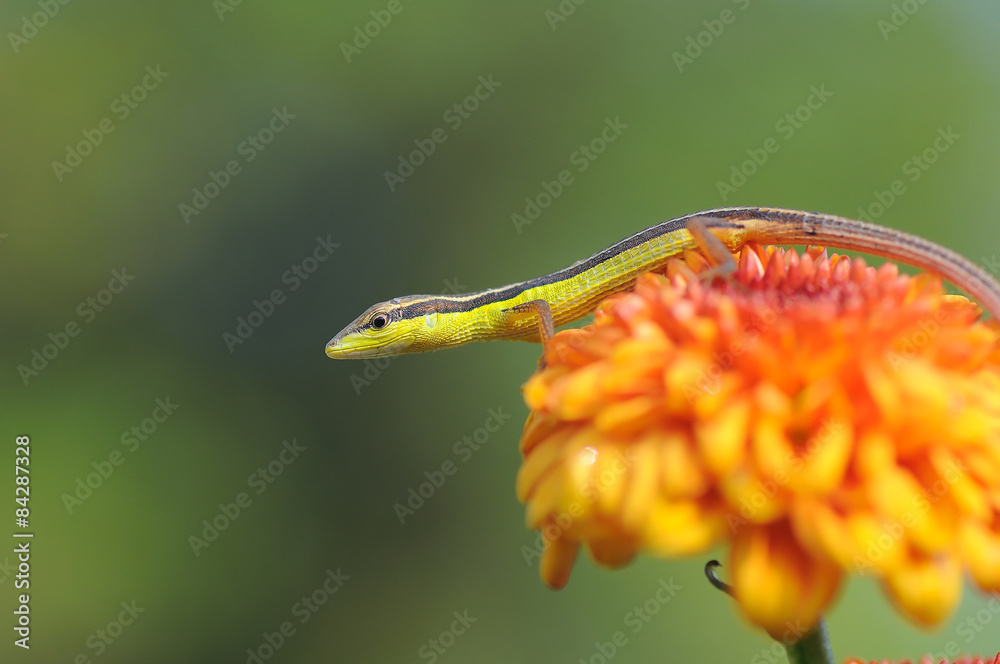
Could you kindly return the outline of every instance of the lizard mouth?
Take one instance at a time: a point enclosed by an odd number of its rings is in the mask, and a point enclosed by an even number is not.
[[[397,355],[403,352],[410,344],[406,341],[399,341],[373,344],[370,340],[360,339],[350,336],[343,336],[337,335],[326,344],[325,351],[327,356],[332,359],[361,359]]]

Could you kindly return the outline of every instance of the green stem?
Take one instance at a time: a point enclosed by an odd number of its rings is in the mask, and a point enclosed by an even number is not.
[[[797,642],[785,646],[787,653],[789,664],[835,664],[825,621],[821,619],[818,625]]]

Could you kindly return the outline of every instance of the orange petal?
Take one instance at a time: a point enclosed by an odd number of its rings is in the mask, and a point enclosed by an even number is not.
[[[612,568],[618,568],[628,564],[634,559],[637,552],[636,543],[623,536],[609,538],[597,539],[588,542],[588,551],[593,559],[600,564]]]
[[[636,435],[654,426],[663,420],[664,410],[661,397],[657,396],[637,396],[621,401],[615,401],[603,407],[596,415],[594,422],[598,429],[609,436],[623,438]]]
[[[549,543],[548,547],[543,551],[539,566],[540,575],[543,582],[552,589],[562,589],[568,581],[579,549],[579,542],[560,538]]]
[[[578,420],[594,415],[603,405],[603,393],[599,390],[600,383],[606,370],[605,364],[599,362],[579,369],[557,380],[547,398],[548,409],[559,418],[565,420]]]

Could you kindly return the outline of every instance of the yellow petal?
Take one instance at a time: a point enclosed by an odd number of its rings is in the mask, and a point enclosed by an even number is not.
[[[516,493],[519,501],[525,502],[530,498],[538,482],[550,469],[561,456],[563,443],[572,433],[568,431],[564,431],[558,435],[545,439],[533,448],[530,454],[526,456],[517,474],[516,485]]]
[[[549,543],[548,547],[543,551],[540,561],[539,568],[540,576],[545,584],[554,589],[562,589],[567,583],[579,549],[579,542],[561,538]]]
[[[716,384],[713,378],[708,372],[712,364],[701,356],[696,354],[686,353],[678,356],[675,361],[668,365],[664,372],[665,400],[669,411],[675,413],[691,413],[695,402],[715,389]]]
[[[629,531],[642,531],[659,492],[659,474],[658,451],[654,445],[648,442],[632,446],[630,450],[631,465],[628,471],[628,487],[621,514],[621,522]]]
[[[606,370],[604,363],[596,363],[579,369],[559,379],[553,386],[547,400],[547,406],[553,414],[564,420],[578,420],[594,415],[603,405],[603,395],[599,388],[600,383]]]
[[[797,451],[797,457],[803,463],[801,471],[791,473],[790,485],[793,490],[816,494],[826,494],[835,490],[841,483],[852,453],[854,441],[853,429],[847,422],[832,418],[826,418],[818,429]]]
[[[758,414],[752,427],[752,452],[756,469],[760,476],[769,478],[782,477],[782,484],[787,483],[795,455],[785,433],[785,419],[769,414]]]
[[[758,524],[770,523],[784,516],[787,505],[785,492],[774,479],[765,480],[753,473],[751,469],[745,468],[738,472],[731,473],[722,480],[721,489],[729,506],[730,514],[726,519],[734,526],[743,522]]]
[[[718,475],[723,475],[743,462],[748,442],[748,427],[751,409],[747,399],[732,400],[730,406],[711,420],[698,422],[695,427],[695,435],[701,459],[708,469]]]
[[[904,405],[911,417],[921,421],[939,422],[946,421],[945,416],[949,409],[949,404],[951,400],[950,385],[940,379],[940,370],[924,360],[915,360],[902,363],[898,368],[898,376],[896,383],[899,388]]]
[[[653,357],[648,357],[641,363],[636,363],[620,365],[614,364],[607,366],[600,379],[600,390],[605,396],[604,402],[608,402],[615,398],[639,395],[644,395],[648,398],[661,397],[662,390],[660,376],[662,369],[662,362]]]
[[[930,460],[934,469],[940,477],[948,486],[949,495],[961,511],[985,522],[990,520],[992,516],[992,511],[986,494],[981,487],[970,475],[970,468],[963,460],[942,445],[937,445],[930,451]]]
[[[908,545],[905,540],[908,530],[898,521],[878,519],[866,512],[857,512],[847,516],[846,523],[855,551],[854,567],[856,572],[863,573],[874,571],[883,573],[902,564],[906,558]]]
[[[550,390],[549,376],[541,374],[534,374],[522,387],[522,394],[528,407],[532,409],[536,409],[541,408],[545,405],[547,396]]]
[[[961,548],[964,558],[968,563],[971,574],[980,588],[986,591],[1000,592],[1000,533],[989,530],[984,524],[968,520],[961,526]]]
[[[978,408],[965,408],[947,420],[949,438],[966,445],[974,445],[984,440],[996,435],[998,423],[996,418]]]
[[[734,592],[741,608],[751,621],[763,627],[775,639],[797,638],[787,633],[799,625],[804,629],[800,636],[817,624],[823,611],[839,587],[840,572],[833,564],[811,556],[798,546],[787,523],[750,527],[736,535],[731,556]]]
[[[855,546],[845,518],[838,514],[823,501],[813,498],[804,497],[795,501],[791,507],[791,519],[796,535],[806,549],[815,556],[830,558],[843,568],[850,569],[864,566],[857,558],[860,554]],[[856,569],[859,573],[864,570]]]
[[[922,486],[911,473],[902,468],[892,466],[882,469],[880,474],[865,484],[866,493],[877,516],[887,520],[902,521],[906,515],[910,514],[910,519],[915,520],[918,515],[918,500],[922,493]]]
[[[879,408],[882,419],[888,427],[895,427],[903,419],[905,411],[897,380],[883,368],[872,363],[864,363],[861,368],[863,372],[866,386],[870,394]]]
[[[661,398],[657,396],[637,396],[621,401],[614,401],[602,408],[597,414],[594,420],[595,424],[600,431],[612,437],[624,438],[636,435],[654,426],[663,420],[664,412]]]
[[[620,513],[625,496],[628,489],[628,472],[633,462],[631,458],[633,452],[631,447],[622,450],[612,446],[604,445],[598,449],[593,472],[593,486],[584,496],[589,500],[595,503],[595,510],[598,514],[607,515],[614,517]]]
[[[705,493],[708,487],[708,479],[693,449],[693,445],[682,432],[671,432],[663,435],[659,445],[661,454],[662,486],[664,495],[668,498],[695,498]]]
[[[853,466],[856,473],[863,479],[877,482],[885,471],[896,468],[896,456],[894,440],[883,430],[867,431],[859,437]]]
[[[719,514],[703,511],[698,502],[686,500],[674,501],[659,498],[653,505],[645,528],[644,539],[651,550],[664,555],[685,555],[702,552],[711,547],[723,531],[724,526]]]
[[[610,358],[613,364],[621,366],[629,366],[634,365],[647,366],[651,364],[657,364],[666,357],[665,353],[672,348],[673,344],[660,326],[647,321],[635,328],[634,337],[624,340],[616,345],[611,352]]]
[[[526,504],[526,526],[530,529],[538,529],[552,515],[559,513],[563,499],[565,480],[564,475],[558,471],[544,477],[536,485],[532,497]]]
[[[992,484],[993,480],[1000,477],[1000,461],[985,450],[981,449],[963,450],[962,457],[970,472],[981,485],[988,485]]]
[[[895,566],[887,572],[885,579],[886,590],[899,606],[911,619],[926,625],[935,625],[948,618],[957,604],[961,591],[961,566],[956,559],[949,557],[938,557],[934,558],[916,558]]]

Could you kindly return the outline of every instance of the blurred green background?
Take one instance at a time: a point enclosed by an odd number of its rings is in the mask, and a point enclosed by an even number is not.
[[[746,204],[810,209],[869,219],[927,236],[981,262],[997,253],[1000,158],[1000,6],[995,2],[581,2],[472,3],[443,0],[348,2],[73,2],[6,0],[0,8],[5,43],[0,48],[0,279],[3,442],[11,450],[15,434],[31,435],[32,633],[30,653],[13,646],[13,538],[0,551],[0,609],[6,617],[0,662],[247,662],[249,648],[277,662],[601,662],[594,645],[624,628],[629,638],[614,662],[782,661],[700,574],[704,560],[641,560],[621,572],[606,572],[581,559],[566,590],[548,591],[520,552],[534,541],[514,494],[520,429],[526,413],[518,388],[536,366],[537,346],[501,342],[394,360],[382,368],[325,358],[324,342],[368,306],[396,295],[492,287],[557,270],[657,221],[708,208]],[[925,633],[899,619],[871,579],[853,580],[828,618],[837,657],[918,657],[955,641],[963,652],[998,650],[1000,622],[983,597],[968,591],[952,623]],[[403,525],[392,507],[449,459],[459,468]],[[671,578],[683,588],[639,633],[624,627],[625,616]],[[512,416],[465,463],[452,446],[483,425],[492,407]],[[512,221],[565,168],[574,181],[528,225]],[[304,624],[301,601],[339,570],[350,578]],[[277,288],[282,296],[241,344],[226,338]],[[455,611],[477,619],[442,655],[425,646],[453,624]],[[434,151],[401,182],[385,178],[415,151],[439,129]],[[628,126],[593,160],[574,153],[600,135],[607,119]],[[729,178],[771,137],[781,146],[743,183]],[[24,371],[53,334],[65,346],[34,375]],[[956,137],[926,168],[910,166],[948,128]],[[214,518],[227,527],[195,555],[190,541]],[[232,521],[219,512],[243,491],[250,501]],[[325,261],[313,261],[318,239],[339,245]],[[164,422],[143,421],[158,415],[156,399],[177,405]],[[827,98],[792,122],[815,88]],[[122,601],[145,610],[122,628]],[[13,511],[13,481],[4,480],[0,503]],[[103,295],[116,270],[133,280]],[[281,462],[282,440],[305,449]],[[889,204],[885,193],[898,178],[906,189]],[[255,473],[269,465],[283,472],[268,483]],[[718,182],[740,183],[723,197]],[[285,620],[296,632],[277,636]],[[78,336],[59,336],[73,322]]]

